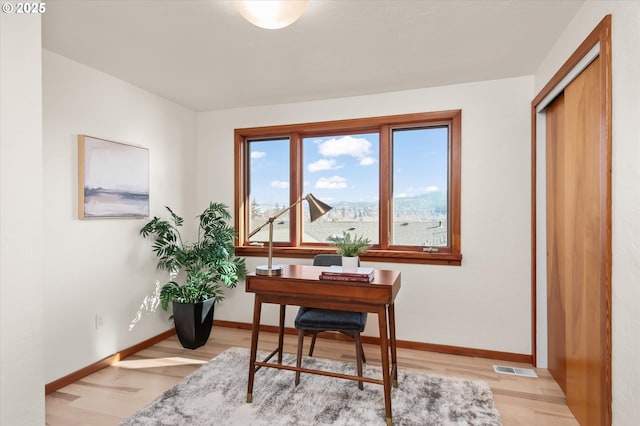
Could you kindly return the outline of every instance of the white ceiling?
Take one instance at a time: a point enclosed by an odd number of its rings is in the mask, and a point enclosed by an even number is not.
[[[311,0],[303,16],[289,27],[278,30],[265,30],[248,23],[234,10],[229,1],[217,0],[74,0],[48,0],[46,13],[42,17],[42,35],[44,48],[124,80],[197,111],[343,97],[534,74],[541,61],[582,4],[584,0],[444,0]]]

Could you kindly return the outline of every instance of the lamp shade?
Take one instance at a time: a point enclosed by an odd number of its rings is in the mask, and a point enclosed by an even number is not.
[[[272,264],[273,239],[273,223],[277,218],[289,210],[303,201],[307,200],[309,204],[310,219],[312,223],[332,209],[332,207],[316,199],[311,193],[299,199],[294,203],[288,207],[282,210],[274,216],[270,217],[265,223],[250,233],[249,238],[254,235],[263,228],[268,225],[269,226],[268,253],[268,261],[267,265],[260,265],[256,267],[256,275],[267,276],[276,276],[281,275],[283,269],[281,266]]]
[[[307,5],[308,0],[233,0],[233,5],[238,12],[248,21],[257,26],[268,29],[278,29],[283,28],[293,23],[301,16]]]
[[[333,208],[317,199],[310,193],[305,197],[308,202],[309,206],[310,217],[310,221],[313,222],[325,214]]]

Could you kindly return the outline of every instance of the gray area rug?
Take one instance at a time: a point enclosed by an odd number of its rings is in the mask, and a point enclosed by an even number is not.
[[[303,373],[298,387],[294,385],[295,372],[262,367],[255,375],[252,404],[246,403],[246,398],[249,358],[249,350],[245,348],[231,348],[222,353],[123,422],[122,426],[159,425],[187,425],[191,426],[210,425],[386,425],[382,385],[365,383],[363,392],[358,389],[357,382],[353,381]],[[392,388],[393,425],[501,425],[500,416],[494,404],[489,386],[484,382],[425,375],[399,370],[399,388]],[[305,357],[302,366],[355,375],[355,365],[338,361]],[[365,365],[364,376],[382,378],[380,367]],[[295,366],[295,354],[285,354],[283,363]],[[260,352],[257,359],[263,359],[266,353]]]

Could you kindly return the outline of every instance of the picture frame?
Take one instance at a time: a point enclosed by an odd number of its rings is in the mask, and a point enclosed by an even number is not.
[[[81,134],[78,137],[78,219],[109,218],[143,218],[149,216],[149,150],[143,147],[116,142]]]

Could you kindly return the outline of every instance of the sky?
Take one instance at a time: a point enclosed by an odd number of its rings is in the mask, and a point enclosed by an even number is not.
[[[373,202],[378,200],[379,189],[380,143],[378,133],[369,133],[307,138],[303,138],[303,174],[304,194],[313,193],[315,197],[327,203],[350,202]],[[394,197],[412,197],[431,192],[447,190],[447,149],[448,139],[446,126],[426,129],[397,129],[393,131],[393,187]],[[265,141],[252,141],[250,145],[251,165],[250,193],[260,204],[271,204],[288,205],[290,180],[289,165],[289,147],[288,138]]]

